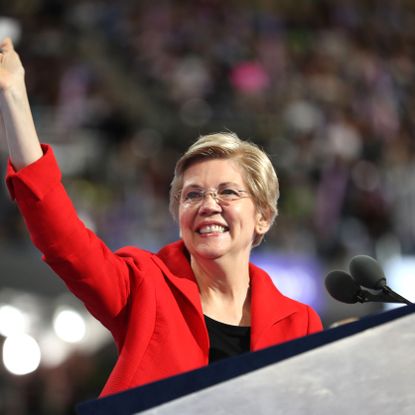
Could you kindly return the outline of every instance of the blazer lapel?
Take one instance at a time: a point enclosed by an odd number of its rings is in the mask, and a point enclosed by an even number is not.
[[[273,325],[293,314],[298,311],[293,302],[283,295],[278,290],[267,273],[261,269],[250,263],[251,295],[251,350],[257,350],[265,346],[261,343],[261,339]]]
[[[183,300],[182,304],[184,317],[189,321],[189,325],[196,330],[196,339],[203,350],[208,353],[209,347],[209,339],[206,326],[204,320],[198,285],[191,268],[189,255],[182,241],[178,241],[166,246],[153,257],[153,260],[161,270],[172,287]]]
[[[179,241],[168,245],[153,257],[153,260],[161,270],[173,288],[183,300],[181,304],[184,316],[195,331],[197,340],[201,348],[207,353],[209,348],[209,339],[203,315],[198,286],[190,265],[189,255],[182,241]],[[251,283],[251,350],[257,350],[268,345],[267,334],[271,327],[299,310],[294,302],[280,293],[266,272],[250,263],[249,267]]]

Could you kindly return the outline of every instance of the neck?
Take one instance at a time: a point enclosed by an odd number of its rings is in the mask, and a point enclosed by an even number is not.
[[[210,317],[219,321],[230,324],[239,325],[250,325],[250,295],[249,260],[233,261],[230,264],[225,261],[201,260],[191,257],[191,266],[197,280],[200,292],[203,312]]]

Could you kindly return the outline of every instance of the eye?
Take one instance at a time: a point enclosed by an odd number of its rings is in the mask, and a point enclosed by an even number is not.
[[[219,194],[221,198],[229,199],[238,198],[240,195],[239,191],[235,189],[229,188],[225,188],[221,190],[220,190]]]
[[[203,197],[203,192],[200,190],[191,190],[184,193],[184,197],[183,195],[185,201],[197,201],[202,199]]]

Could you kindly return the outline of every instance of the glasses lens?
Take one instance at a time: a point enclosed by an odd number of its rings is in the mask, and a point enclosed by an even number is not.
[[[246,191],[229,188],[223,188],[218,191],[212,190],[194,189],[186,191],[181,194],[181,202],[188,204],[195,204],[199,203],[203,200],[209,195],[217,202],[225,203],[237,200],[245,197]]]
[[[196,203],[200,202],[203,198],[204,196],[204,192],[201,190],[192,190],[184,193],[182,199],[185,203]]]

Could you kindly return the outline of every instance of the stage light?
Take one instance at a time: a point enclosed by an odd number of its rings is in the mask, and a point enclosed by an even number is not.
[[[53,326],[56,334],[59,338],[66,342],[71,343],[76,343],[80,342],[84,338],[86,330],[85,322],[82,316],[77,311],[68,309],[64,309],[57,312],[53,322]]]
[[[9,372],[16,375],[23,375],[28,374],[36,370],[40,364],[41,356],[39,345],[34,338],[26,334],[15,334],[6,338],[3,347],[3,361],[4,365]]]

